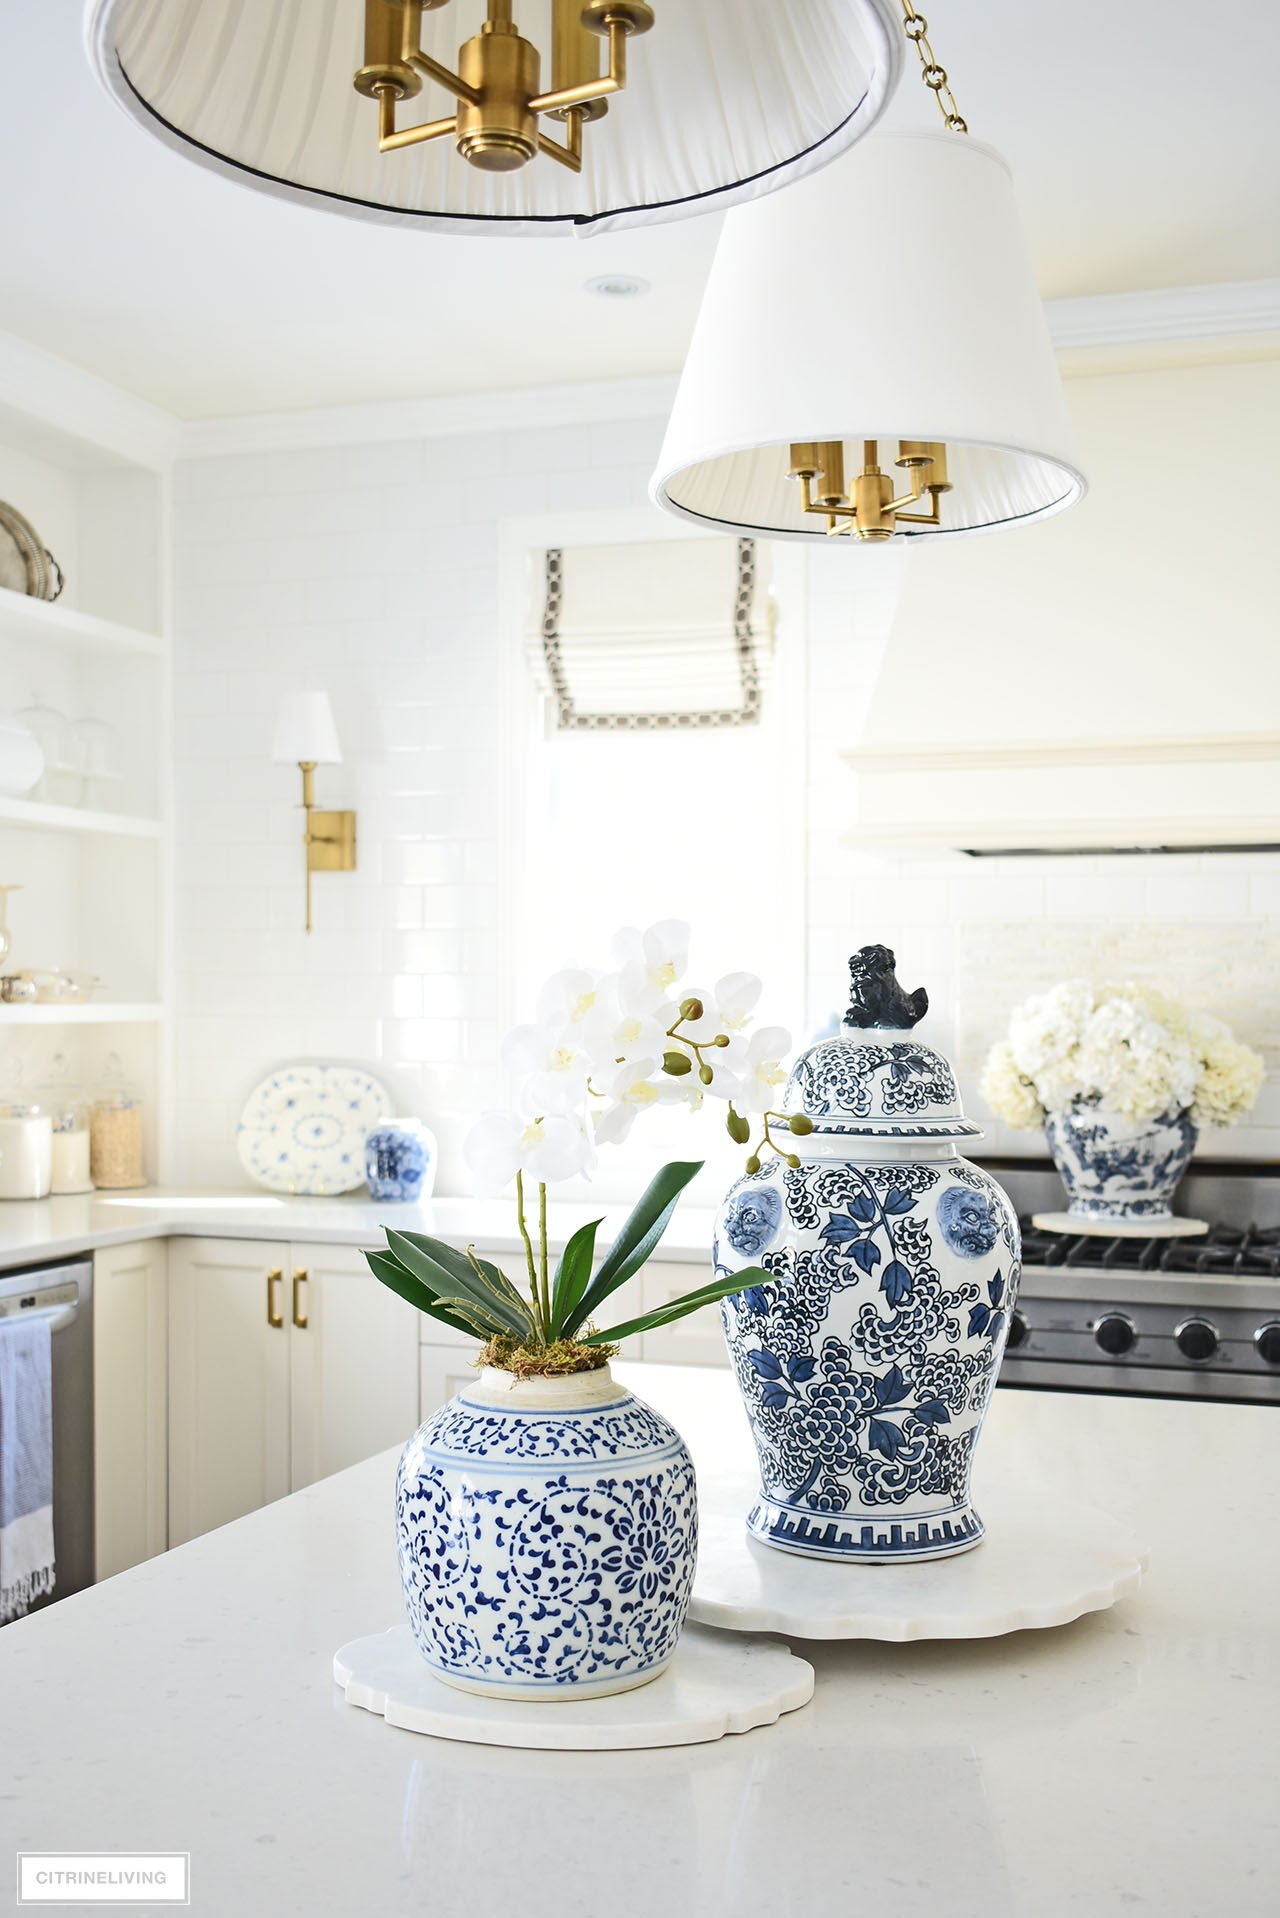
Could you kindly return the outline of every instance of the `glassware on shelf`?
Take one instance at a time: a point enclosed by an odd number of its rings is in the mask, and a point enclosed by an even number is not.
[[[90,1167],[93,1186],[104,1189],[119,1189],[143,1186],[146,1182],[143,1166],[143,1106],[141,1098],[127,1082],[122,1062],[117,1054],[112,1053],[105,1062],[102,1085],[90,1108]]]
[[[13,718],[0,717],[0,794],[15,797],[27,796],[39,785],[44,769],[44,753],[38,741],[28,728]]]
[[[67,719],[59,709],[47,704],[36,694],[28,706],[15,713],[14,717],[34,738],[44,755],[44,769],[31,797],[51,804],[74,805],[79,804],[83,785],[83,777],[75,763],[71,732]]]
[[[12,937],[8,922],[8,897],[11,892],[22,889],[20,884],[0,884],[0,968],[2,968],[12,949]]]
[[[40,1096],[40,1103],[49,1114],[52,1130],[51,1191],[54,1195],[81,1193],[93,1190],[90,1166],[90,1107],[86,1092],[72,1081],[69,1065],[63,1054],[57,1053],[50,1063],[48,1084]]]
[[[0,1000],[11,1003],[69,1005],[86,1003],[91,995],[102,983],[97,976],[73,969],[29,968],[0,976]]]
[[[114,729],[99,719],[86,715],[75,721],[71,728],[72,762],[80,774],[82,784],[78,803],[88,809],[106,811],[118,809],[122,775],[117,736]]]

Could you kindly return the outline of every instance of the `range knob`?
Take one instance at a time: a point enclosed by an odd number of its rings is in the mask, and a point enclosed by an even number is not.
[[[1267,1365],[1280,1365],[1280,1321],[1270,1321],[1258,1328],[1254,1335],[1254,1344],[1261,1358]]]
[[[1203,1361],[1213,1357],[1219,1348],[1219,1335],[1215,1326],[1205,1318],[1193,1316],[1185,1320],[1175,1328],[1174,1338],[1179,1350],[1186,1357],[1194,1361]]]
[[[1021,1311],[1015,1309],[1011,1314],[1007,1338],[1007,1347],[1014,1348],[1022,1346],[1028,1338],[1030,1329],[1027,1320]],[[1280,1325],[1275,1330],[1280,1334]]]
[[[1137,1339],[1137,1328],[1126,1315],[1119,1313],[1108,1313],[1097,1320],[1093,1327],[1095,1341],[1102,1351],[1112,1356],[1122,1356],[1131,1350]]]

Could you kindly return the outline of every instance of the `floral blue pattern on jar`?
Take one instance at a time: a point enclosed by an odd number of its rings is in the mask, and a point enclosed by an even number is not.
[[[666,1420],[611,1379],[607,1367],[563,1379],[515,1380],[491,1370],[430,1417],[404,1449],[397,1478],[399,1558],[409,1620],[419,1651],[436,1676],[457,1687],[515,1699],[601,1696],[635,1687],[658,1676],[673,1653],[688,1609],[698,1542],[694,1468],[681,1438]]]
[[[845,1025],[861,1029],[818,1041],[796,1062],[782,1104],[787,1115],[805,1114],[813,1128],[787,1141],[797,1165],[778,1157],[732,1187],[717,1221],[714,1257],[717,1274],[759,1263],[770,1277],[721,1302],[726,1339],[756,1445],[762,1490],[746,1522],[754,1537],[781,1550],[833,1560],[910,1560],[947,1556],[979,1544],[984,1526],[969,1497],[973,1452],[998,1374],[1020,1272],[1020,1241],[1015,1211],[996,1181],[959,1156],[956,1142],[980,1131],[964,1117],[951,1065],[907,1027],[868,1025],[858,1010],[859,983],[919,1018],[927,995],[900,993],[888,949],[873,946],[850,961],[856,995]]]
[[[1090,1223],[1167,1223],[1172,1217],[1172,1198],[1194,1152],[1199,1131],[1186,1111],[1174,1111],[1146,1121],[1131,1121],[1094,1100],[1077,1100],[1065,1109],[1045,1115],[1046,1140],[1069,1197],[1069,1216]]]
[[[371,1199],[383,1202],[413,1202],[430,1197],[434,1184],[437,1155],[436,1141],[430,1131],[417,1120],[386,1120],[369,1131],[365,1143],[365,1176]]]

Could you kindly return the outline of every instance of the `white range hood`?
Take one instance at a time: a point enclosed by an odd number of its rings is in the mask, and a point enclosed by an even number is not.
[[[958,749],[944,743],[854,747],[841,754],[858,782],[855,822],[844,836],[846,845],[860,849],[923,857],[1170,851],[1196,852],[1280,848],[1280,735],[1266,733],[972,744]]]

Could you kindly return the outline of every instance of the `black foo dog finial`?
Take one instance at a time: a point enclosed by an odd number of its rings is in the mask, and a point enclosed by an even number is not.
[[[896,977],[896,960],[893,951],[882,945],[867,945],[850,957],[851,1003],[842,1020],[845,1026],[862,1029],[875,1028],[910,1030],[924,1017],[929,1005],[927,992],[922,986],[909,994],[903,990]]]

